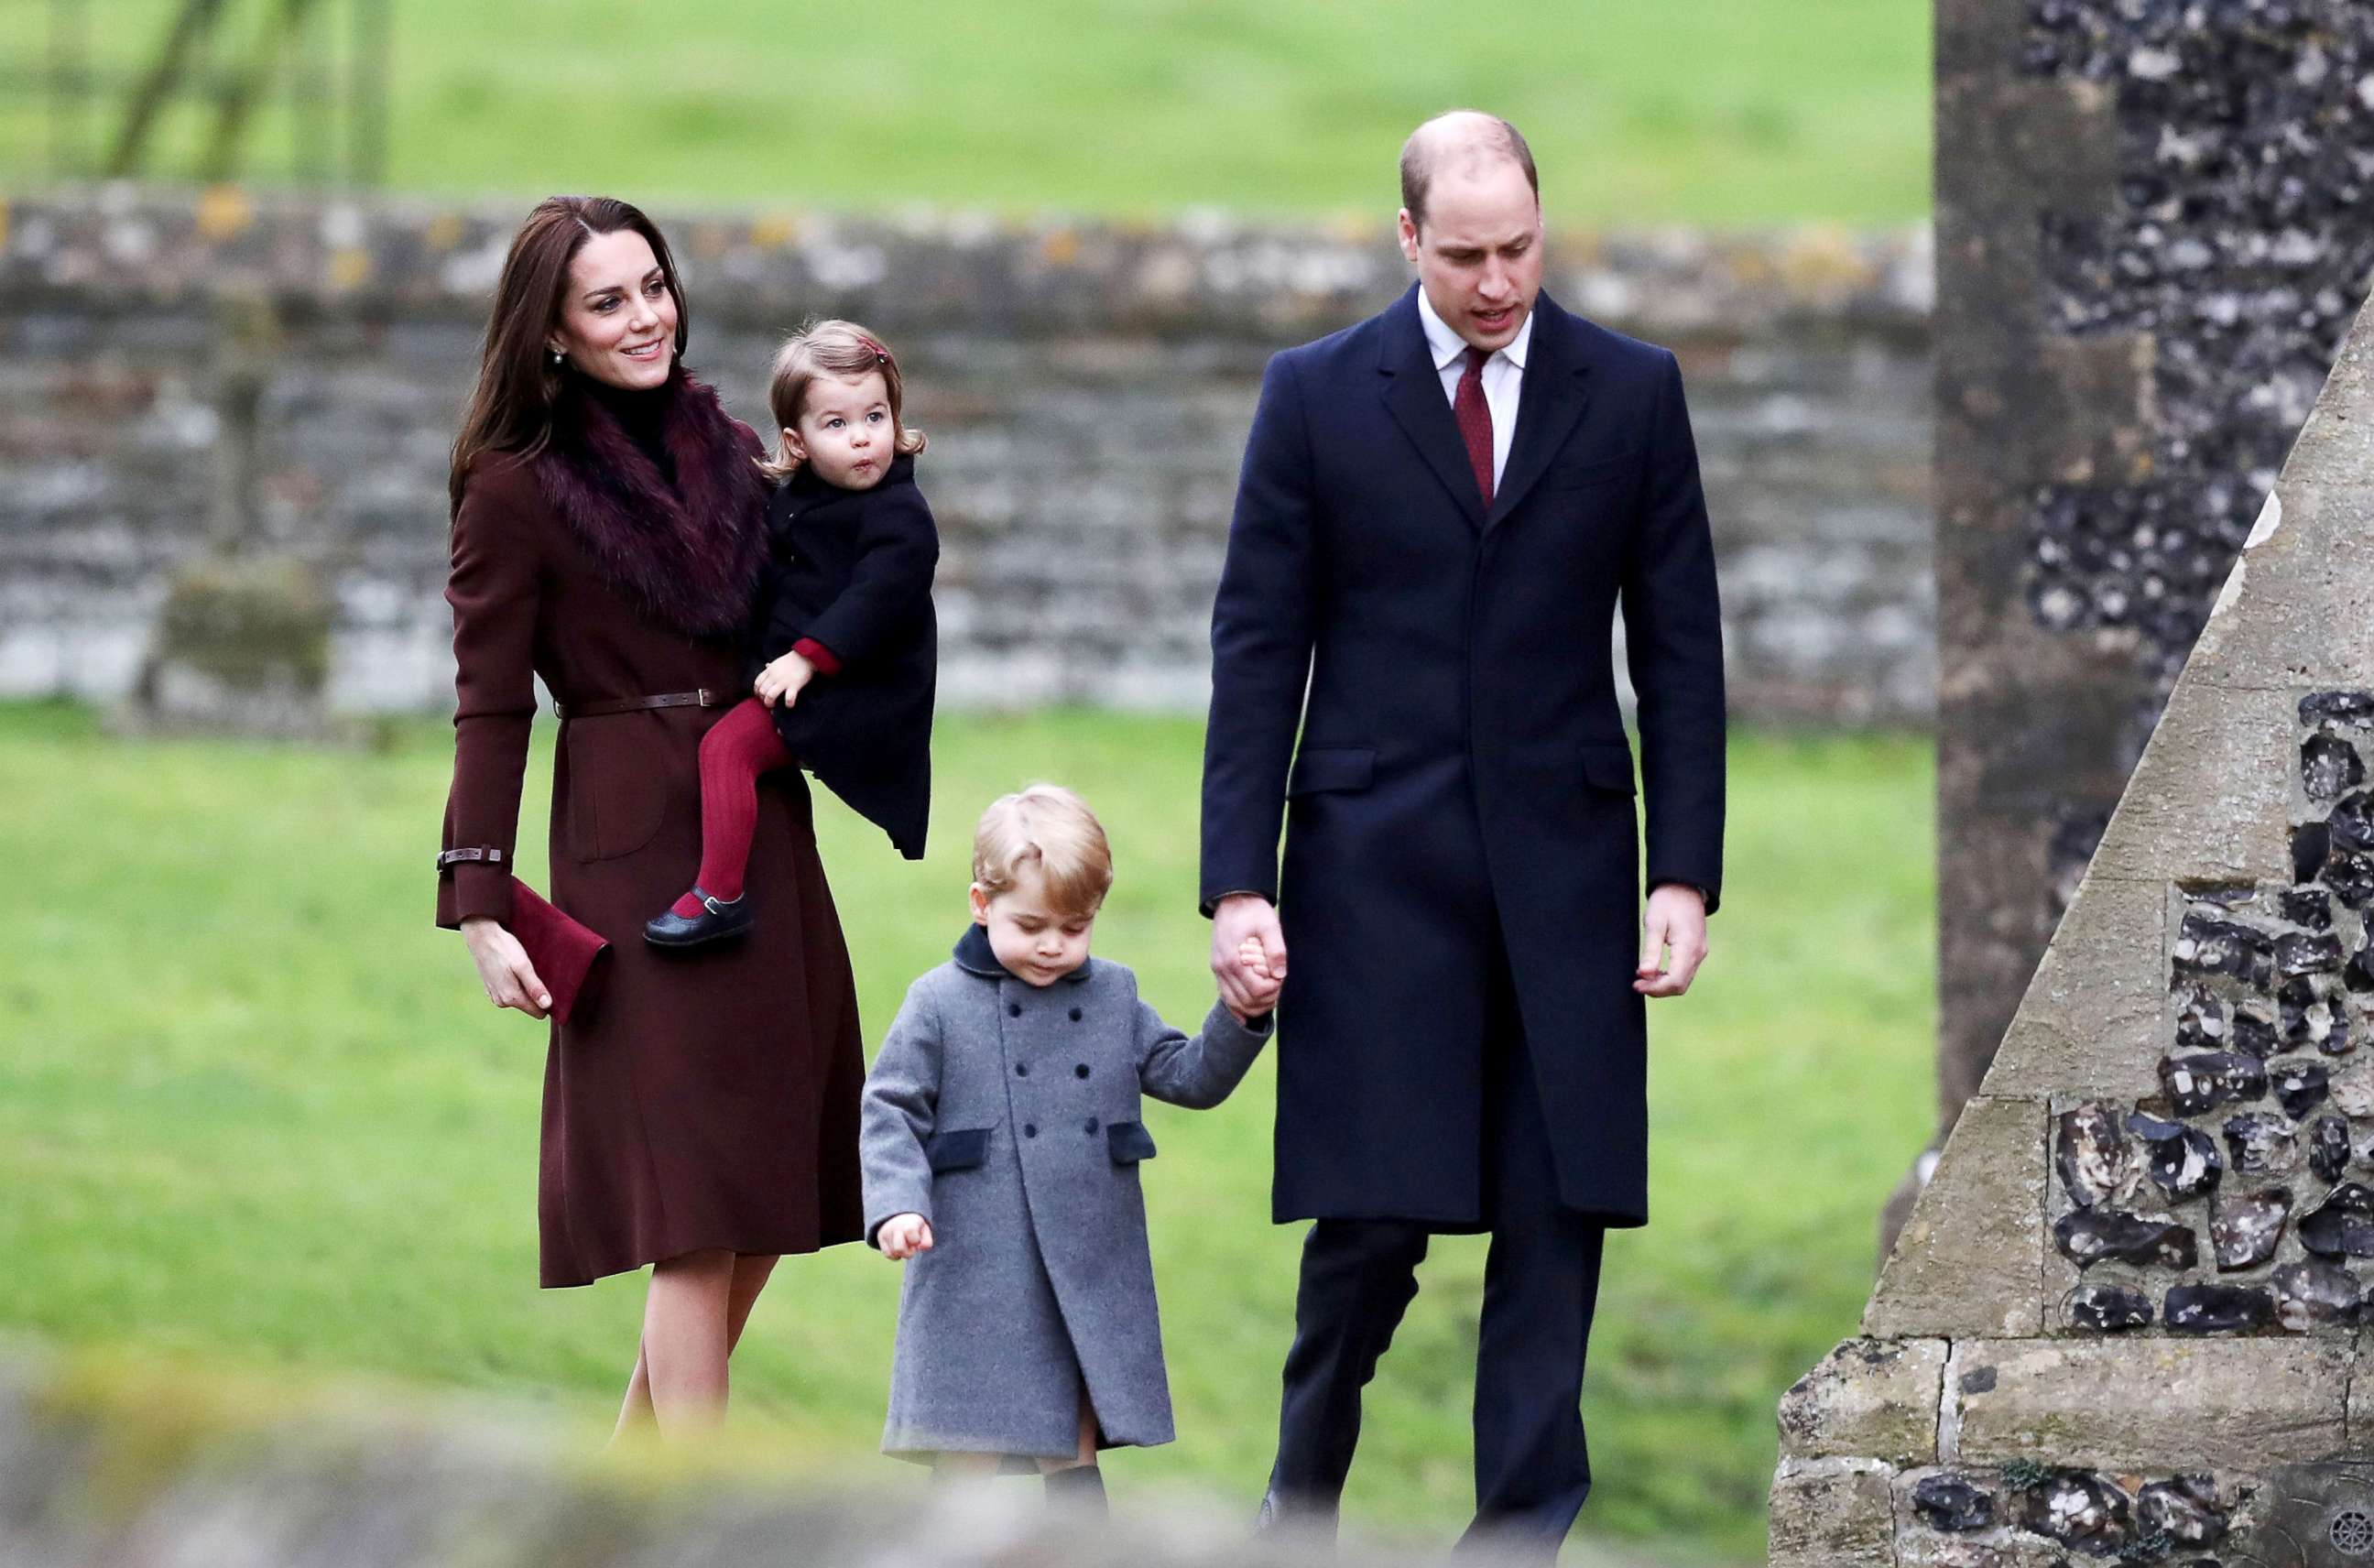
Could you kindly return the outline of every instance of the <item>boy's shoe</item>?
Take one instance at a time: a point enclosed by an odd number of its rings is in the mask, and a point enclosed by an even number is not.
[[[733,901],[721,901],[696,885],[689,895],[702,905],[700,913],[690,916],[680,915],[671,909],[645,924],[646,942],[662,949],[688,949],[747,934],[755,922],[747,893]]]

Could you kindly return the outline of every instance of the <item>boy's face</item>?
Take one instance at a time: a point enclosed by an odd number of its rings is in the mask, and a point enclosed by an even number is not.
[[[1055,914],[1047,899],[1041,873],[1036,866],[1022,867],[1013,888],[991,898],[978,883],[970,891],[974,921],[985,927],[994,957],[1013,974],[1036,986],[1047,986],[1077,969],[1087,959],[1096,912],[1083,915]]]

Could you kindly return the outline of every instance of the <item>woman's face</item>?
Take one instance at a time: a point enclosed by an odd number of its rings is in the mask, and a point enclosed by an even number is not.
[[[589,237],[572,258],[558,319],[546,344],[586,376],[623,389],[649,389],[664,383],[671,371],[678,317],[678,307],[649,242],[639,232],[624,230]]]

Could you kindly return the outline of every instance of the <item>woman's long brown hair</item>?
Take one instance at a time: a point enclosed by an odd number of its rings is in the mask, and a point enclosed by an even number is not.
[[[587,238],[630,229],[647,240],[678,310],[674,352],[680,364],[688,340],[688,309],[672,254],[658,229],[638,207],[609,197],[551,196],[537,204],[512,242],[506,257],[482,346],[478,378],[452,449],[449,479],[450,502],[458,510],[464,486],[475,462],[489,452],[514,452],[532,457],[551,439],[553,411],[567,372],[549,362],[546,341],[559,314],[571,261]]]

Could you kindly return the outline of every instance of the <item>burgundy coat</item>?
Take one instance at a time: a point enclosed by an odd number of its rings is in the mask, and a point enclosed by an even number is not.
[[[738,641],[763,550],[766,487],[749,460],[760,447],[704,385],[679,378],[664,430],[676,489],[597,403],[570,397],[557,412],[555,441],[533,461],[491,456],[469,477],[452,524],[450,588],[457,668],[456,763],[442,833],[445,847],[501,849],[501,865],[461,863],[440,874],[438,923],[511,915],[511,857],[538,676],[561,706],[709,688],[721,704],[563,718],[555,763],[549,848],[553,902],[614,944],[602,984],[551,1036],[546,1076],[539,1199],[542,1284],[570,1286],[697,1249],[795,1255],[862,1235],[856,1133],[864,1071],[855,992],[847,952],[813,836],[810,798],[796,769],[763,779],[747,882],[758,927],[739,942],[682,954],[650,949],[641,928],[693,882],[700,853],[697,745],[708,727],[740,693]]]

